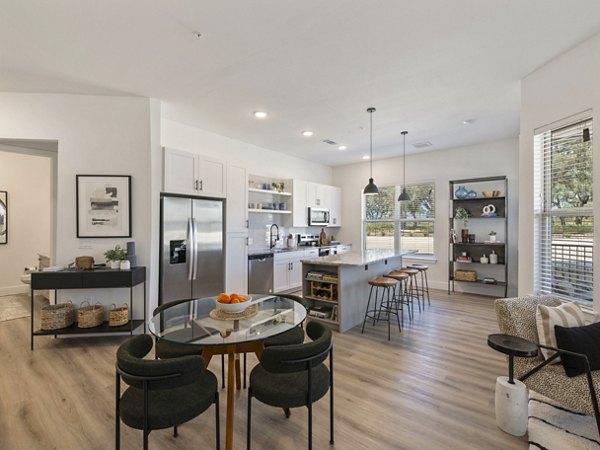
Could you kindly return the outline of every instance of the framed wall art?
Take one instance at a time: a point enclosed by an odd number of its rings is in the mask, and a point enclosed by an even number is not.
[[[0,244],[7,244],[8,232],[8,205],[7,198],[8,196],[7,191],[0,191]]]
[[[125,175],[76,175],[77,207],[77,238],[131,237],[131,176]]]

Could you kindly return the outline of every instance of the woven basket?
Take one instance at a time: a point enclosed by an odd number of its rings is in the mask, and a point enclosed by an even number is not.
[[[96,327],[102,324],[104,319],[104,311],[103,307],[99,302],[94,305],[89,305],[89,302],[85,301],[82,302],[78,311],[78,328],[91,328]],[[87,303],[87,307],[83,305]]]
[[[45,331],[49,331],[68,327],[73,324],[73,307],[70,301],[69,302],[52,305],[48,305],[41,308],[41,329]]]
[[[129,319],[129,307],[125,302],[122,307],[118,307],[113,303],[110,308],[109,315],[109,326],[111,327],[122,326],[128,323]]]
[[[458,281],[466,281],[473,282],[477,281],[477,275],[476,271],[468,270],[456,270],[455,273],[455,280]]]

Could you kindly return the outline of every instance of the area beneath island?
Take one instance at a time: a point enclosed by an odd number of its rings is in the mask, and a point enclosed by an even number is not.
[[[303,296],[308,302],[309,313],[314,312],[308,318],[321,321],[338,330],[344,332],[363,322],[370,289],[368,281],[402,267],[402,256],[414,253],[414,251],[402,251],[398,252],[377,250],[367,250],[362,252],[354,252],[311,259],[302,259]],[[316,310],[322,317],[314,316]]]

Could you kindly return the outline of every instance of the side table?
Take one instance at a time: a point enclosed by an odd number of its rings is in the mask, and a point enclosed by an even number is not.
[[[528,408],[528,393],[526,385],[518,380],[514,380],[514,357],[535,357],[538,353],[537,345],[520,337],[503,334],[490,334],[488,338],[488,345],[494,349],[509,356],[509,370],[508,377],[504,376],[497,377],[495,395],[495,412],[497,424],[503,431],[516,436],[523,436],[527,430]]]

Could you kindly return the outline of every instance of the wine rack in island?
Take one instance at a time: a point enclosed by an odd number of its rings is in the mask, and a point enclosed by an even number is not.
[[[465,291],[490,295],[497,295],[496,289],[503,290],[503,296],[507,297],[508,281],[508,181],[506,176],[454,180],[449,182],[450,201],[449,236],[449,260],[448,293],[455,290],[455,282],[465,283]],[[473,289],[473,287],[486,285],[486,289]],[[466,284],[472,282],[472,287]]]
[[[311,270],[307,272],[305,280],[308,288],[304,298],[310,301],[308,314],[312,317],[337,323],[338,307],[338,274],[335,272],[330,272],[318,270]]]

